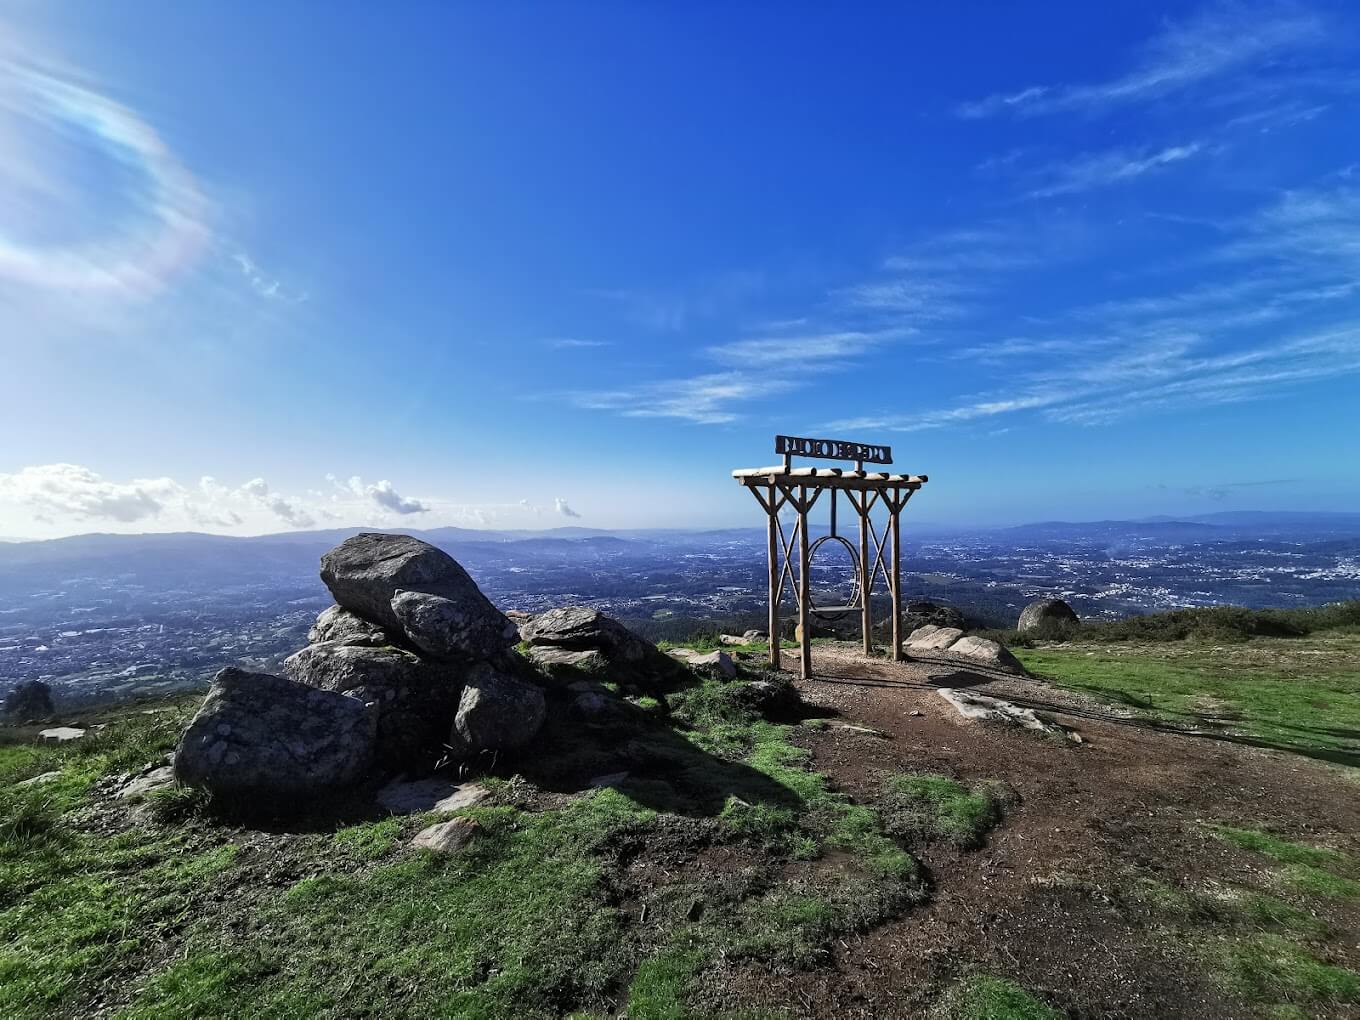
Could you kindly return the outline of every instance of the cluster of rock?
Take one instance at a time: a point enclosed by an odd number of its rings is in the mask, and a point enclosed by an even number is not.
[[[204,703],[184,733],[174,760],[178,780],[228,796],[303,797],[350,784],[376,767],[391,772],[429,766],[438,757],[461,759],[522,748],[535,738],[547,714],[546,688],[566,685],[583,676],[614,677],[626,669],[633,680],[670,661],[619,624],[589,609],[559,609],[526,621],[523,631],[485,597],[461,566],[443,551],[410,536],[364,533],[348,539],[322,557],[321,577],[337,603],[321,613],[308,635],[310,644],[284,661],[283,677],[228,667],[217,675]],[[524,639],[538,670],[513,650]]]
[[[1016,673],[1025,673],[1024,667],[1009,650],[999,643],[990,639],[965,634],[959,627],[940,627],[932,624],[918,628],[909,635],[904,644],[905,649],[911,652],[945,652],[952,656],[959,656],[989,667]]]

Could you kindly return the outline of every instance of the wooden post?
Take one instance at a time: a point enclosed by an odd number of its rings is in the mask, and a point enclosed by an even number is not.
[[[799,611],[799,623],[801,632],[800,651],[801,675],[803,679],[810,679],[812,675],[810,593],[810,555],[809,550],[807,486],[800,486],[797,507],[799,518],[799,558],[800,564],[798,589]]]
[[[894,490],[890,504],[891,550],[891,572],[892,630],[893,638],[892,661],[902,661],[902,619],[900,553],[900,514],[903,504],[900,498],[900,490]]]
[[[871,566],[869,558],[868,492],[859,493],[859,500],[857,504],[851,492],[846,494],[859,512],[859,546],[861,614],[863,653],[867,657],[873,654],[872,624],[872,579],[867,573]]]
[[[781,666],[779,590],[782,573],[778,537],[778,505],[776,489],[772,481],[769,489],[768,522],[769,594],[768,615],[769,664],[772,669],[778,670]]]

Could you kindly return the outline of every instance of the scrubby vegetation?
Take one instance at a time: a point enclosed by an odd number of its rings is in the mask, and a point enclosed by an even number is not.
[[[24,1018],[111,1008],[125,1017],[414,1013],[490,1017],[612,1014],[621,1009],[638,1018],[692,1016],[717,976],[734,967],[805,968],[824,963],[836,941],[908,911],[928,895],[911,846],[939,834],[901,823],[903,802],[857,803],[835,789],[795,740],[796,728],[766,721],[754,710],[746,683],[697,680],[627,723],[627,732],[582,733],[579,724],[557,720],[545,734],[539,781],[487,778],[493,800],[458,813],[478,822],[477,836],[464,851],[442,857],[407,846],[432,816],[382,817],[369,801],[332,805],[285,828],[216,816],[213,805],[186,790],[171,790],[133,806],[115,795],[124,775],[163,758],[186,719],[187,706],[150,715],[135,711],[112,718],[99,735],[61,748],[14,742],[0,748],[0,1016]],[[615,762],[624,746],[630,774],[609,788],[592,789],[581,778]],[[674,870],[653,860],[690,861]]]
[[[1029,648],[1056,641],[1079,640],[1084,643],[1157,642],[1201,642],[1224,643],[1241,642],[1260,637],[1299,638],[1326,631],[1360,634],[1360,600],[1351,600],[1317,607],[1277,609],[1250,609],[1233,606],[1197,607],[1133,616],[1117,620],[1086,620],[1079,624],[1049,622],[1039,629],[1023,633],[1013,630],[989,630],[976,632],[1014,648]]]

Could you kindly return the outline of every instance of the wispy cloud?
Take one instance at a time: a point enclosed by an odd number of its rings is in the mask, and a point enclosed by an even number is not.
[[[1208,146],[1200,142],[1188,143],[1152,151],[1114,150],[1080,155],[1070,160],[1050,164],[1030,174],[1038,182],[1027,193],[1028,197],[1049,197],[1085,191],[1129,181],[1210,151]]]
[[[1093,83],[1035,85],[961,104],[955,110],[960,117],[978,119],[1000,115],[1031,116],[1068,111],[1099,113],[1123,105],[1158,99],[1246,69],[1263,66],[1283,56],[1318,46],[1328,38],[1325,20],[1318,14],[1293,7],[1224,3],[1212,6],[1194,18],[1166,25],[1146,46],[1129,71],[1113,78]]]
[[[1354,302],[1360,291],[1360,192],[1347,188],[1292,190],[1252,213],[1222,224],[1215,247],[1197,259],[1195,266],[1217,278],[1169,291],[1075,306],[1046,319],[1051,335],[1012,337],[956,349],[955,358],[1014,365],[1006,391],[978,394],[947,406],[905,415],[895,411],[832,422],[827,427],[911,430],[937,428],[1026,412],[1063,424],[1098,425],[1156,411],[1266,399],[1306,383],[1360,374],[1360,314]],[[1295,324],[1289,334],[1271,336],[1265,328],[1281,321]]]
[[[910,335],[911,330],[899,328],[868,332],[860,331],[847,331],[745,339],[707,348],[706,353],[718,362],[741,367],[787,367],[821,361],[842,361],[858,357],[883,344]]]
[[[308,293],[286,289],[280,281],[265,274],[257,264],[246,253],[238,252],[232,256],[232,260],[237,266],[253,290],[262,297],[292,303],[300,303],[308,300]]]
[[[208,205],[195,179],[152,127],[133,110],[68,79],[0,52],[0,114],[16,128],[0,137],[0,223],[0,280],[62,291],[138,298],[152,295],[205,251],[209,238]],[[137,187],[119,188],[108,183],[126,175],[106,174],[102,193],[90,195],[79,174],[81,160],[115,163],[139,183]],[[80,240],[61,244],[42,244],[33,238],[51,234],[59,223],[63,234],[76,230]],[[75,224],[67,222],[69,211],[95,202],[102,214]]]
[[[671,418],[699,424],[725,424],[740,418],[742,404],[796,388],[798,384],[794,380],[759,377],[746,372],[732,371],[659,381],[634,387],[602,391],[579,391],[568,395],[574,405],[586,409],[612,411],[627,417],[646,418]]]
[[[610,342],[598,340],[571,338],[551,338],[544,341],[545,345],[554,349],[590,349],[610,346]]]

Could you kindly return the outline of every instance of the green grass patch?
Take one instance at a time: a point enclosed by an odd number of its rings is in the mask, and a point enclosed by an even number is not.
[[[1289,841],[1262,830],[1239,828],[1221,825],[1212,825],[1209,829],[1224,840],[1240,848],[1262,854],[1281,863],[1316,866],[1341,862],[1346,858],[1340,852],[1330,848],[1310,846]]]
[[[1017,984],[1007,979],[988,975],[975,975],[964,980],[945,1000],[945,1008],[941,1011],[947,1020],[1062,1020],[1065,1014],[1047,1005]]]
[[[894,775],[886,781],[883,794],[885,824],[892,834],[910,842],[948,841],[964,850],[982,845],[987,832],[1001,819],[1001,799],[998,793],[986,787],[970,788],[944,775],[928,773]]]
[[[1194,644],[1177,645],[1115,646],[1088,643],[1083,632],[1081,644],[1017,650],[1016,654],[1030,671],[1152,720],[1224,734],[1240,734],[1282,749],[1311,754],[1354,766],[1360,759],[1360,634],[1330,632],[1304,640],[1259,638],[1241,645],[1210,647]]]
[[[1276,935],[1264,934],[1225,947],[1222,951],[1222,962],[1230,986],[1249,1001],[1265,1004],[1298,1005],[1347,1005],[1360,1003],[1360,973],[1320,961],[1296,944]]]

